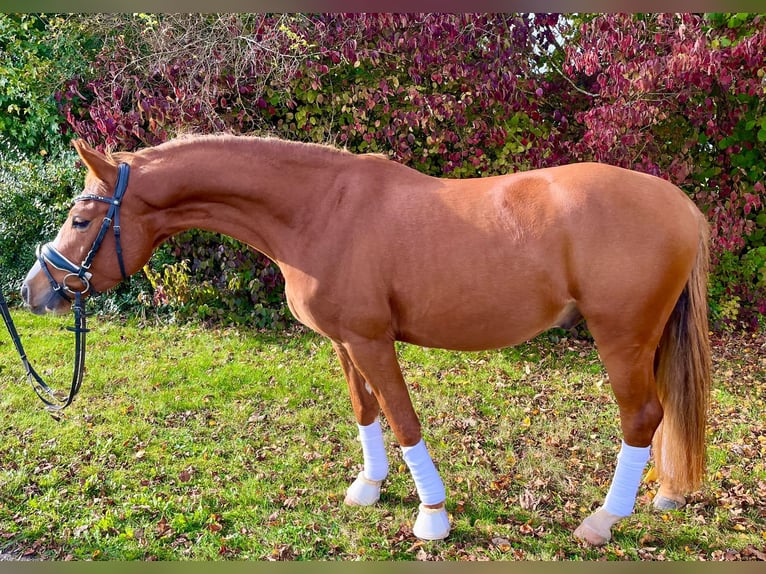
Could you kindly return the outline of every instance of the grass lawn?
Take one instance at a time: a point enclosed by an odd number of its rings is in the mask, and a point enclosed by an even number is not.
[[[766,340],[746,335],[715,340],[715,376],[710,421],[709,480],[682,511],[659,513],[649,510],[656,483],[642,483],[636,513],[615,527],[611,543],[596,550],[576,542],[570,534],[580,520],[600,504],[608,486],[620,440],[616,406],[597,353],[590,343],[567,338],[554,341],[545,335],[525,345],[499,352],[457,353],[400,345],[401,363],[431,451],[445,481],[454,531],[446,541],[422,543],[410,531],[417,511],[417,496],[392,434],[385,425],[391,470],[378,505],[367,509],[343,506],[344,491],[361,469],[361,451],[342,373],[328,341],[299,329],[283,334],[95,319],[90,324],[86,376],[81,393],[59,422],[50,417],[29,387],[7,333],[0,335],[0,552],[43,559],[452,560],[752,560],[766,557]],[[39,372],[64,389],[71,378],[72,335],[64,330],[71,318],[36,317],[17,310],[14,315],[31,359]]]

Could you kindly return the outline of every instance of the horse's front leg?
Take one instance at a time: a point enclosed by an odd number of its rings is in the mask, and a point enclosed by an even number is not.
[[[351,363],[352,377],[348,377],[349,370],[344,366],[351,390],[360,428],[372,418],[371,399],[364,394],[372,394],[382,409],[402,449],[402,454],[414,480],[421,503],[413,532],[419,538],[429,540],[439,540],[447,537],[450,530],[449,518],[445,508],[446,494],[443,483],[435,467],[422,437],[420,423],[412,405],[397,359],[393,342],[361,339],[351,342],[344,342],[338,353],[344,363],[344,350]],[[360,418],[359,411],[365,416]],[[365,459],[365,475],[367,467]]]
[[[340,344],[332,342],[348,384],[352,404],[356,419],[363,452],[364,468],[346,492],[345,504],[352,506],[370,506],[378,501],[382,483],[388,474],[388,464],[382,430],[379,419],[380,408],[371,388],[354,365],[345,349]]]

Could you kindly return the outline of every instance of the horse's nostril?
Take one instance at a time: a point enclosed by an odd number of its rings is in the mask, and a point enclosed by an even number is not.
[[[29,303],[29,289],[26,283],[24,283],[21,288],[21,296],[24,302],[28,305]]]

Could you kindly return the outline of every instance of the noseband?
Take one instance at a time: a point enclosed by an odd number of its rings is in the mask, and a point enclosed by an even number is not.
[[[91,290],[90,280],[92,275],[89,271],[93,260],[101,245],[110,227],[113,228],[118,262],[121,274],[123,280],[127,278],[123,261],[120,237],[120,224],[119,219],[121,202],[128,185],[130,168],[128,164],[122,163],[118,165],[118,177],[113,197],[107,197],[91,194],[81,195],[75,198],[74,202],[88,201],[96,201],[108,204],[109,208],[92,246],[84,259],[79,266],[60,253],[50,242],[38,247],[37,252],[37,257],[41,267],[50,282],[52,290],[68,301],[72,302],[74,296],[84,294]],[[56,282],[47,265],[67,273],[61,283]],[[66,281],[71,278],[77,278],[82,284],[82,289],[76,290],[69,286]]]
[[[41,267],[48,279],[54,292],[71,303],[74,314],[74,326],[67,329],[75,333],[75,356],[72,380],[68,396],[64,398],[50,388],[32,366],[27,357],[9,311],[7,303],[0,292],[0,311],[16,348],[20,356],[28,378],[38,396],[53,414],[69,406],[79,391],[84,373],[85,359],[85,338],[87,331],[82,295],[92,290],[90,283],[91,276],[90,266],[110,227],[113,228],[117,256],[122,278],[127,279],[123,260],[120,238],[119,211],[123,196],[127,188],[129,175],[129,166],[123,163],[118,166],[118,179],[113,197],[105,197],[91,194],[78,196],[74,201],[98,201],[110,205],[94,243],[82,263],[78,266],[63,255],[50,242],[38,247],[37,256]],[[61,283],[56,282],[51,273],[48,265],[67,273]],[[66,283],[69,278],[78,278],[82,284],[82,289],[78,290],[72,288]]]

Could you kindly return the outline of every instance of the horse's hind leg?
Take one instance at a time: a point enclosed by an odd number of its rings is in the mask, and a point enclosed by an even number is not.
[[[642,474],[650,455],[650,447],[654,433],[662,419],[662,408],[656,390],[653,368],[656,341],[638,342],[612,332],[609,337],[591,324],[591,329],[597,344],[619,407],[621,428],[623,432],[623,440],[612,482],[604,503],[598,510],[586,518],[575,531],[575,536],[595,545],[605,544],[611,538],[611,528],[616,522],[632,513]]]
[[[356,370],[373,392],[402,448],[402,454],[414,480],[421,503],[417,519],[413,527],[413,533],[421,539],[434,540],[447,538],[450,530],[449,518],[445,508],[446,492],[442,481],[435,467],[422,438],[420,424],[411,402],[397,359],[393,342],[386,340],[359,339],[352,342],[344,342],[343,347]],[[361,394],[358,383],[352,393]]]
[[[363,452],[364,468],[346,492],[345,504],[352,506],[369,506],[378,501],[382,482],[388,475],[388,463],[379,416],[379,405],[370,387],[356,368],[342,345],[333,343],[347,382],[356,419]]]

